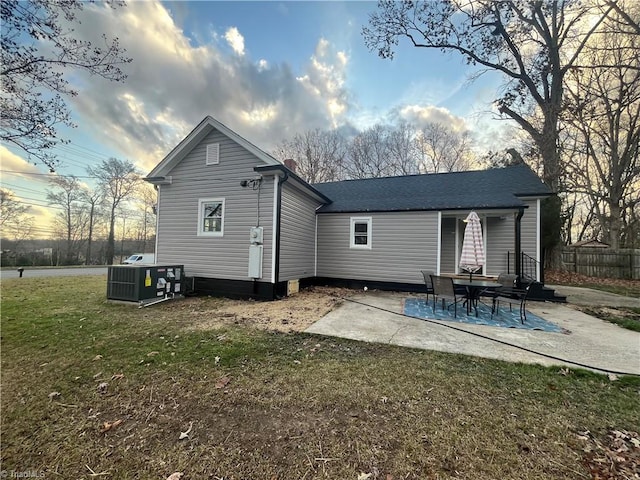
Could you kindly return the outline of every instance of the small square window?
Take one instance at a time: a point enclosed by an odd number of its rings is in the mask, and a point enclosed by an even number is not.
[[[371,217],[351,217],[350,240],[350,248],[359,249],[371,249],[371,233],[372,221]]]
[[[204,200],[200,200],[199,207],[199,216],[198,235],[207,236],[223,236],[224,216],[224,199],[206,199]]]

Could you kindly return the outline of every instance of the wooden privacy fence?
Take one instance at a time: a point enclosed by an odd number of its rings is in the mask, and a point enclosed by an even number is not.
[[[584,247],[574,248],[566,247],[563,251],[563,262],[565,267],[568,271],[595,277],[608,278],[631,279],[640,279],[640,249],[621,249],[615,250],[607,248],[594,248]]]

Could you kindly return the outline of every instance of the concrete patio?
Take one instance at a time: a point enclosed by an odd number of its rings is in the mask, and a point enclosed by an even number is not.
[[[337,308],[308,328],[306,332],[364,341],[385,343],[421,349],[463,354],[514,362],[535,363],[548,366],[557,365],[573,368],[582,368],[578,364],[607,371],[640,375],[640,332],[631,331],[582,313],[564,304],[527,302],[527,310],[557,325],[570,333],[557,333],[418,319],[402,315],[404,299],[415,296],[407,293],[370,291],[354,295]],[[583,304],[592,301],[600,305],[640,306],[640,300],[583,289],[569,291],[569,298],[583,299]],[[533,352],[537,352],[556,358],[549,358]],[[557,287],[561,294],[564,287]]]

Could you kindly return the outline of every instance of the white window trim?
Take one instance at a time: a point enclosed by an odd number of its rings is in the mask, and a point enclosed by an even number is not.
[[[350,217],[350,249],[361,249],[370,250],[372,247],[372,217]],[[355,232],[355,223],[367,223],[367,241],[367,245],[355,244],[354,240]]]
[[[211,143],[206,145],[206,165],[215,165],[219,164],[220,143]]]
[[[225,198],[207,198],[205,199],[199,199],[198,213],[197,236],[218,237],[222,237],[224,233],[225,213]],[[204,204],[212,202],[222,202],[221,228],[220,232],[207,232],[203,231],[203,212]]]

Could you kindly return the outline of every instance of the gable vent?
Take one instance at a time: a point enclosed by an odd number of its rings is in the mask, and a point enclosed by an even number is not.
[[[219,163],[219,143],[213,143],[207,145],[206,154],[206,165],[213,165]]]

